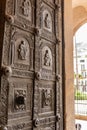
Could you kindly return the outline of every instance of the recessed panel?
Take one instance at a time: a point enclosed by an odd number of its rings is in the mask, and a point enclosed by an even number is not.
[[[10,61],[12,65],[12,67],[19,69],[26,70],[30,70],[32,68],[33,70],[33,57],[34,41],[34,36],[31,34],[24,31],[22,31],[19,29],[17,29],[17,31],[15,27],[14,30],[11,31],[14,33],[12,36],[10,47],[10,54],[13,56],[11,57],[10,58],[11,61]]]
[[[17,17],[17,19],[19,22],[24,22],[25,20],[25,24],[30,24],[31,26],[34,22],[34,3],[35,5],[34,0],[16,0],[15,3],[16,5],[15,10],[15,14]],[[20,21],[20,20],[21,20],[22,21]]]
[[[40,101],[39,108],[39,114],[42,115],[44,114],[46,117],[46,114],[50,115],[54,115],[55,107],[54,108],[55,104],[55,83],[51,83],[43,82],[41,83],[39,83],[39,103]]]

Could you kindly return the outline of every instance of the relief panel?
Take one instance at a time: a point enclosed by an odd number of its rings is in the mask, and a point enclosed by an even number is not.
[[[8,128],[11,129],[15,130],[18,129],[16,130],[25,129],[32,129],[32,109],[33,105],[32,107],[33,103],[33,81],[28,79],[15,78],[11,78],[9,84],[9,95],[8,110]]]
[[[19,13],[23,15],[25,17],[29,19],[30,22],[31,20],[31,15],[32,11],[31,2],[30,0],[24,0],[21,2],[21,6],[19,8]]]
[[[27,42],[25,39],[22,39],[19,41],[19,39],[18,39],[18,43],[20,44],[18,45],[18,49],[16,50],[15,55],[17,52],[18,50],[17,59],[19,59],[19,60],[25,60],[26,61],[27,59],[29,59],[29,46]],[[28,50],[27,49],[28,48]],[[28,51],[28,52],[27,52]],[[28,58],[27,57],[28,57]],[[29,61],[28,62],[29,62]]]
[[[48,30],[48,31],[52,32],[52,17],[49,11],[48,10],[44,10],[43,13],[42,17],[43,15],[43,21],[42,19],[43,23],[42,24],[44,29]]]
[[[40,55],[41,53],[40,58],[40,70],[42,74],[43,79],[45,76],[47,80],[48,79],[47,76],[47,75],[51,76],[55,74],[55,61],[56,63],[55,58],[56,60],[55,54],[56,56],[55,51],[55,44],[53,44],[50,42],[43,39],[41,39],[40,42]],[[49,79],[51,79],[50,76]]]
[[[21,30],[17,30],[14,32],[13,33],[11,41],[10,54],[12,54],[12,57],[10,57],[11,61],[10,61],[13,67],[16,68],[28,70],[33,69],[33,55],[34,43],[34,39],[33,35],[29,34],[25,33],[27,32],[21,31],[21,33],[18,32]]]
[[[40,18],[41,16],[40,21],[40,27],[42,31],[41,34],[43,36],[50,40],[52,40],[54,42],[55,41],[54,28],[54,17],[55,17],[54,13],[54,9],[52,8],[48,5],[46,5],[43,1],[40,8],[41,15]]]
[[[55,28],[58,19],[56,20],[58,10],[57,12],[55,9],[56,6],[55,3],[61,2],[57,0],[6,0],[6,18],[4,30],[4,42],[0,41],[3,43],[2,58],[1,64],[11,68],[13,74],[8,77],[4,74],[1,79],[1,93],[0,116],[1,114],[0,125],[7,126],[9,130],[18,130],[22,129],[29,130],[33,129],[48,130],[53,130],[58,129],[56,124],[56,115],[60,109],[62,103],[62,99],[60,100],[60,86],[58,80],[56,83],[56,72],[60,72],[58,67],[61,67],[60,62],[60,58],[55,56],[57,52],[56,45],[56,36],[59,31]],[[36,119],[36,126],[38,128],[34,128],[33,123],[34,119]],[[40,120],[40,124],[41,123],[39,127],[38,126]],[[56,62],[58,62],[58,66],[57,66]],[[7,69],[7,74],[9,74],[8,71]],[[58,52],[58,56],[59,55],[60,52]],[[62,31],[61,27],[60,28]]]
[[[49,113],[48,112],[52,115],[54,114],[54,110],[55,98],[55,93],[54,95],[55,91],[55,84],[51,83],[53,84],[46,83],[48,84],[42,83],[40,83],[39,86],[40,86],[39,89],[39,94],[40,92],[39,99],[40,102],[39,111],[40,116],[43,112],[43,114]]]
[[[14,45],[15,43],[14,49],[15,47],[14,56],[14,63],[17,63],[22,64],[22,63],[26,65],[26,64],[29,65],[30,65],[30,47],[28,41],[24,38],[20,37],[15,41]]]
[[[42,68],[49,69],[47,70],[52,70],[52,53],[49,47],[45,46],[44,48],[43,46],[42,53]]]
[[[55,109],[56,105],[56,94],[55,96],[56,90],[56,85],[55,81],[53,82],[49,80],[50,81],[43,80],[39,80],[41,81],[35,81],[35,92],[34,97],[35,95],[34,100],[34,112],[35,112],[34,114],[35,118],[34,122],[34,126],[39,128],[43,130],[43,129],[46,130],[54,130],[55,128],[56,118],[55,111],[56,107]]]
[[[42,89],[42,93],[41,91],[42,95],[41,93],[42,97],[41,95],[42,99],[42,108],[49,107],[51,106],[52,98],[51,100],[52,96],[52,90],[48,89]]]
[[[15,12],[15,16],[16,15],[18,19],[16,19],[20,21],[21,19],[23,23],[24,21],[29,22],[27,24],[31,23],[30,24],[34,23],[34,0],[22,0],[18,1],[20,0],[16,0],[16,6],[15,10],[16,8]]]
[[[56,48],[55,44],[54,44],[51,42],[44,39],[39,39],[37,42],[38,45],[36,50],[35,53],[35,58],[39,59],[36,61],[36,70],[37,68],[36,72],[40,72],[40,75],[41,79],[48,80],[55,80],[55,71],[56,67],[55,69],[56,65],[56,59],[55,46]]]
[[[10,92],[9,99],[9,108],[8,106],[9,110],[9,114],[11,113],[15,114],[19,112],[21,112],[20,114],[18,115],[22,116],[22,115],[21,113],[23,112],[27,112],[31,113],[29,116],[32,114],[32,103],[33,89],[33,84],[31,80],[30,82],[28,78],[28,80],[17,78],[18,79],[14,79],[12,82],[12,79],[10,83],[9,94]],[[13,119],[15,117],[14,115]]]
[[[44,3],[42,3],[41,6],[41,18],[42,16],[41,20],[42,18],[41,24],[41,28],[44,28],[42,29],[49,31],[47,32],[52,32],[53,34],[54,30],[54,19],[53,21],[54,14],[54,10],[48,6]]]
[[[26,92],[27,94],[26,90],[22,90],[20,89],[18,90],[14,90],[14,109],[17,111],[21,111],[26,110]]]

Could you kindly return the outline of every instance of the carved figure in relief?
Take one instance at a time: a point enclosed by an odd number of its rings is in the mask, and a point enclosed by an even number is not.
[[[22,4],[22,12],[24,16],[28,17],[29,16],[31,11],[31,6],[30,8],[31,5],[29,0],[24,0]]]
[[[42,107],[47,106],[49,106],[51,102],[51,91],[46,90],[48,89],[43,89],[42,92]]]
[[[25,44],[25,41],[21,41],[21,42],[18,49],[18,58],[21,60],[26,60],[27,50],[27,48]]]
[[[51,59],[49,53],[49,51],[47,50],[45,51],[44,60],[44,65],[49,67],[50,65],[51,67]]]
[[[46,28],[50,29],[50,19],[48,13],[46,13],[44,20],[44,24]]]

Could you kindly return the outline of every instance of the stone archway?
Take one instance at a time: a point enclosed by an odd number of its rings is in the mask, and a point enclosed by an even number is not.
[[[86,23],[87,21],[87,1],[86,0],[80,1],[82,0],[72,0],[73,14],[73,33],[75,33],[79,27]]]
[[[64,0],[64,41],[65,45],[64,58],[65,76],[65,92],[64,90],[65,94],[65,99],[64,104],[65,102],[64,108],[65,120],[65,125],[64,129],[67,130],[71,129],[74,130],[75,130],[75,122],[74,105],[74,91],[73,82],[74,84],[73,79],[74,79],[73,76],[73,47],[73,35],[80,26],[87,22],[87,0]]]
[[[74,35],[79,28],[86,23],[87,23],[87,1],[85,0],[72,0],[73,14],[73,37]],[[87,118],[85,117],[80,116],[76,116],[76,118],[80,119],[84,120],[82,119],[86,120]]]

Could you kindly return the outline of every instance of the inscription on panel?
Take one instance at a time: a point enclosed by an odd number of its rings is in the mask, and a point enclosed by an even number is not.
[[[29,78],[33,78],[32,79],[34,78],[34,73],[33,73],[30,71],[23,71],[19,70],[15,69],[17,70],[13,69],[12,74],[14,77]]]
[[[55,125],[51,125],[43,128],[40,129],[43,130],[55,130]]]
[[[54,130],[50,127],[46,127],[45,130]],[[43,130],[44,130],[44,128],[40,129]]]

